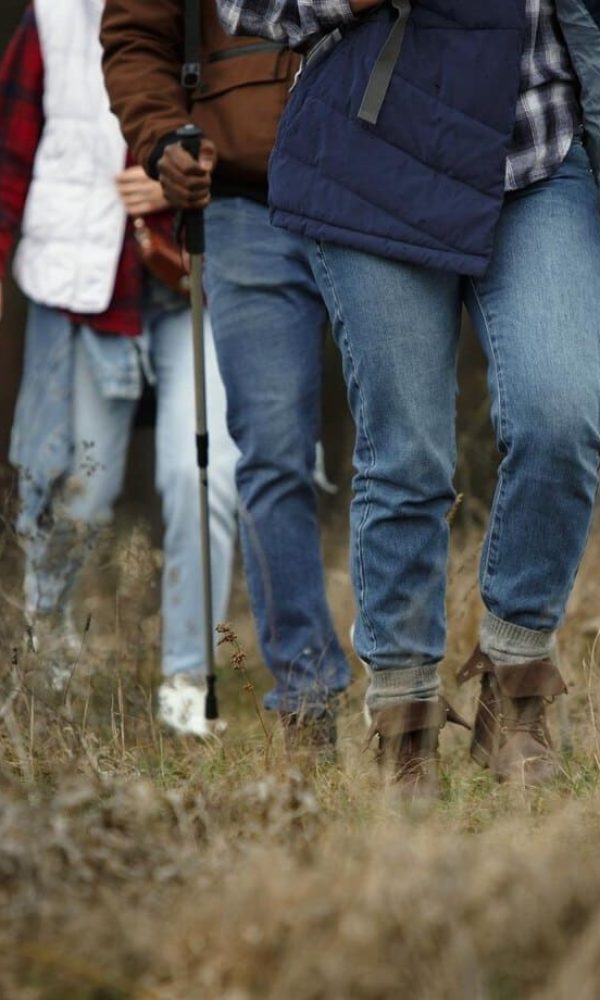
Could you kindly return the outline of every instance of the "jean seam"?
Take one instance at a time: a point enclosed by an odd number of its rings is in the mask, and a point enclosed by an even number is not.
[[[347,328],[332,276],[327,264],[321,243],[317,244],[317,255],[320,262],[335,305],[336,317],[340,324],[343,331],[343,340],[349,361],[352,374],[352,378],[357,390],[359,399],[360,425],[369,449],[370,458],[369,473],[375,466],[375,451],[373,443],[368,432],[365,414],[364,399],[360,383],[357,377],[355,365],[347,334]],[[371,509],[370,486],[371,479],[367,476],[365,494],[365,509],[357,530],[356,546],[360,571],[360,608],[370,634],[371,647],[367,655],[371,656],[375,655],[377,650],[376,635],[372,622],[366,608],[366,573],[363,552],[363,537],[365,525]]]
[[[505,476],[500,466],[496,491],[490,515],[488,542],[485,564],[481,568],[480,581],[481,593],[484,600],[489,597],[489,584],[494,574],[497,553],[503,525],[503,505],[505,490]],[[478,292],[475,281],[470,280],[472,291],[483,322],[484,329],[494,361],[499,412],[498,427],[498,442],[507,452],[508,448],[508,441],[504,387],[500,358],[492,332],[491,325],[482,300]]]

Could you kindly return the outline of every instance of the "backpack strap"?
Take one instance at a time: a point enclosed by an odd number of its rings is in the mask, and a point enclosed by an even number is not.
[[[184,61],[181,74],[181,84],[187,90],[193,90],[200,84],[201,78],[200,48],[201,44],[200,9],[199,0],[184,0],[185,5],[184,14]]]
[[[392,0],[392,6],[397,10],[397,18],[384,44],[372,70],[361,104],[357,118],[376,126],[383,103],[388,92],[395,66],[399,58],[411,9],[411,0]]]

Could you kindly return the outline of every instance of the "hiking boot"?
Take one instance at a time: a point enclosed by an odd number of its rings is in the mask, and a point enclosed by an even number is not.
[[[207,686],[192,674],[178,673],[163,682],[158,691],[158,720],[180,736],[192,736],[201,739],[208,739],[222,736],[227,728],[227,724],[223,719],[207,720],[206,711]]]
[[[371,711],[372,720],[367,739],[367,746],[377,737],[376,760],[380,768],[387,770],[392,783],[398,785],[402,793],[410,799],[427,800],[439,797],[439,733],[448,720],[469,729],[468,725],[442,697],[432,700],[414,700],[402,702],[392,707]]]
[[[337,764],[337,705],[331,703],[319,714],[311,714],[307,712],[290,713],[280,712],[280,718],[283,729],[284,741],[287,754],[296,761],[303,761],[309,765]]]
[[[566,693],[567,689],[559,670],[551,660],[545,659],[512,665],[497,665],[478,646],[456,678],[461,685],[476,675],[481,678],[481,688],[478,700],[471,749],[472,758],[483,767],[488,767],[499,781],[509,781],[528,786],[539,785],[555,777],[559,770],[559,758],[553,748],[546,718],[547,706],[558,696]]]

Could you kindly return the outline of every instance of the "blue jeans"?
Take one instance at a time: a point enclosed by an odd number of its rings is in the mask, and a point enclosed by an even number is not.
[[[146,332],[157,393],[156,461],[157,487],[161,495],[165,527],[162,590],[163,640],[162,672],[168,676],[183,671],[204,676],[201,562],[199,522],[199,481],[196,463],[193,358],[190,312],[186,309],[146,312]],[[132,425],[137,403],[135,399],[107,397],[100,389],[98,366],[100,358],[116,357],[120,342],[114,337],[108,353],[102,351],[103,341],[98,338],[94,355],[80,333],[74,345],[71,427],[73,454],[67,477],[53,495],[48,528],[40,526],[27,541],[25,588],[29,613],[50,614],[63,608],[77,581],[98,530],[111,520],[113,505],[121,492]],[[237,452],[226,429],[224,389],[218,371],[209,322],[206,326],[207,390],[211,453],[209,494],[215,621],[223,620],[227,610],[236,527],[237,498],[234,475]],[[50,336],[61,317],[56,311],[32,304],[29,321],[39,337],[47,325]]]
[[[346,660],[336,635],[326,600],[313,477],[316,445],[320,432],[322,356],[326,313],[310,268],[305,241],[270,226],[266,207],[245,199],[216,199],[206,213],[207,248],[205,278],[220,367],[227,393],[229,430],[239,449],[237,482],[241,505],[240,530],[249,591],[264,658],[277,683],[266,699],[266,707],[291,712],[303,709],[318,713],[330,695],[347,687],[350,677]]]
[[[351,516],[353,581],[359,610],[354,641],[359,655],[376,671],[396,671],[404,671],[406,689],[422,686],[419,669],[440,662],[445,646],[445,586],[449,528],[446,517],[454,499],[456,363],[462,302],[466,303],[487,358],[493,422],[502,459],[480,570],[481,594],[493,622],[525,641],[532,631],[551,633],[562,619],[587,538],[595,500],[600,449],[600,220],[597,190],[584,147],[578,139],[557,175],[507,198],[498,229],[493,260],[485,277],[475,280],[391,261],[329,244],[311,244],[311,258],[342,355],[350,403],[356,425],[355,478]]]

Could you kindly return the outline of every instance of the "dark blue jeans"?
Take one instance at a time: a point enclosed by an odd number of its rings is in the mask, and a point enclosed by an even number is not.
[[[206,213],[207,247],[205,281],[220,368],[227,392],[229,430],[241,453],[236,471],[241,504],[241,538],[250,595],[264,658],[277,683],[266,699],[267,707],[280,710],[319,712],[331,694],[344,690],[351,679],[345,657],[337,638],[326,600],[313,479],[316,444],[320,436],[322,356],[326,312],[315,283],[303,240],[270,226],[266,207],[246,199],[216,199]]]
[[[481,566],[481,594],[488,611],[487,628],[509,638],[511,653],[523,656],[531,647],[531,632],[552,634],[562,619],[587,538],[595,501],[600,450],[600,218],[597,189],[582,142],[577,139],[557,175],[506,199],[490,267],[485,277],[475,280],[388,260],[329,244],[311,244],[311,259],[330,314],[343,361],[351,406],[357,428],[354,495],[351,514],[353,579],[359,611],[354,638],[358,654],[377,672],[397,672],[396,692],[408,694],[435,684],[435,665],[443,657],[445,638],[445,583],[448,535],[447,515],[454,498],[456,361],[461,309],[466,301],[487,358],[493,422],[502,459]],[[426,665],[432,666],[431,684],[421,676]]]

